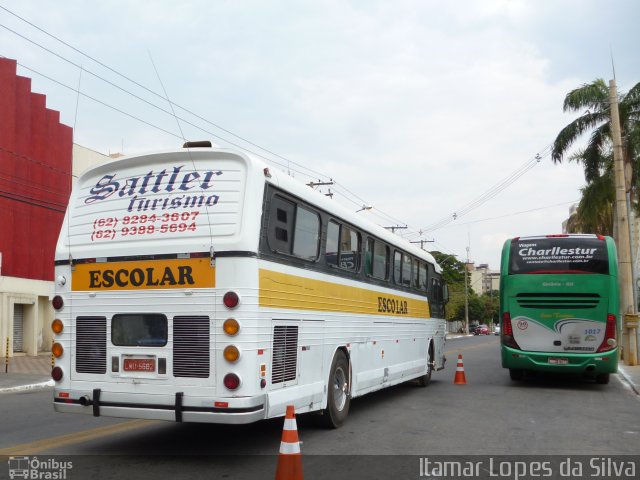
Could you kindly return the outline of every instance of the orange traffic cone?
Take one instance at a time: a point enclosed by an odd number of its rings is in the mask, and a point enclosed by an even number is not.
[[[454,384],[459,385],[466,385],[466,380],[465,376],[463,363],[462,356],[463,355],[459,354],[457,364],[455,376],[454,380]]]
[[[275,480],[303,480],[303,475],[300,446],[297,429],[294,406],[288,405],[286,411],[280,448]]]

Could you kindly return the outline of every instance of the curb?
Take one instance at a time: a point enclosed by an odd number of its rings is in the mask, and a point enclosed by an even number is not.
[[[23,391],[45,389],[51,387],[55,384],[53,380],[47,380],[49,381],[34,384],[22,385],[17,386],[13,387],[0,388],[0,394],[5,393],[11,393]]]
[[[624,367],[620,366],[618,368],[618,372],[624,379],[625,380],[636,395],[640,395],[639,387],[635,384],[629,374],[625,371]]]

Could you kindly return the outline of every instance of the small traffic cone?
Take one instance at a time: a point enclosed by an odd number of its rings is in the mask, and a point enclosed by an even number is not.
[[[303,480],[303,475],[300,446],[295,417],[295,410],[293,405],[288,405],[286,411],[280,448],[275,480]]]
[[[466,380],[465,376],[463,363],[462,356],[463,355],[459,354],[457,364],[455,376],[454,380],[454,384],[459,385],[466,385]]]

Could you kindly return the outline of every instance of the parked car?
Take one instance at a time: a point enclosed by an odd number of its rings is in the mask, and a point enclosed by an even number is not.
[[[489,335],[489,329],[487,325],[479,325],[476,329],[474,333],[476,335]]]
[[[500,326],[499,324],[494,326],[494,335],[500,335]]]
[[[470,324],[469,327],[469,333],[472,334],[476,334],[476,331],[479,326],[478,324]]]

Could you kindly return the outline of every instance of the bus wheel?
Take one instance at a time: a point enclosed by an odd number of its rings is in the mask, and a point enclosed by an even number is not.
[[[430,345],[429,351],[428,364],[427,363],[428,368],[426,374],[418,378],[417,381],[419,387],[427,387],[430,382],[432,373],[434,369],[434,365],[433,350]]]
[[[514,381],[518,381],[523,380],[524,376],[524,370],[520,369],[509,369],[510,378]]]
[[[610,379],[610,374],[606,373],[604,374],[600,374],[595,377],[596,383],[599,384],[608,384]]]
[[[349,364],[343,351],[338,350],[333,358],[328,384],[328,394],[327,407],[324,412],[323,419],[325,426],[329,428],[337,428],[343,424],[347,417],[350,404],[349,380]]]

